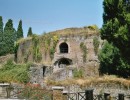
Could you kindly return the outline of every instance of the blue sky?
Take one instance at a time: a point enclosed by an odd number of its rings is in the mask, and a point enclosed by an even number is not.
[[[102,4],[103,0],[0,0],[0,5],[1,3],[0,10],[0,16],[4,17],[3,18],[4,24],[6,23],[8,19],[12,19],[15,29],[17,29],[18,23],[20,19],[22,20],[23,24],[24,35],[26,36],[27,32],[29,27],[32,27],[32,31],[37,34],[42,34],[43,32],[47,32],[62,29],[72,27],[81,27],[96,24],[100,29],[101,27],[103,22],[102,21],[102,17],[103,9]]]

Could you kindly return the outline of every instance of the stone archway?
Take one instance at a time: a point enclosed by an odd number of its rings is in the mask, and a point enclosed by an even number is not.
[[[64,42],[62,43],[61,43],[59,47],[60,51],[60,53],[68,53],[68,44]]]
[[[61,58],[58,62],[58,64],[59,68],[63,68],[67,66],[72,64],[72,60],[65,58]]]

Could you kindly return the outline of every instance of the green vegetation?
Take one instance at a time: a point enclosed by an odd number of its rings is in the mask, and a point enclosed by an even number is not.
[[[59,39],[58,35],[57,34],[47,33],[48,34],[44,33],[42,37],[41,35],[40,42],[44,48],[45,52],[45,54],[49,53],[51,59],[53,59],[56,47],[57,43]],[[48,53],[48,51],[49,51],[49,52]]]
[[[87,28],[90,28],[88,29],[99,31],[99,29],[97,25],[90,25],[92,26],[87,26]]]
[[[11,54],[15,52],[14,43],[15,45],[16,40],[18,40],[18,39],[23,37],[22,22],[20,19],[17,31],[16,31],[13,26],[13,22],[10,18],[5,25],[5,27],[3,27],[3,23],[2,16],[0,16],[0,56],[6,55],[7,54]]]
[[[53,59],[56,47],[57,43],[59,39],[58,36],[54,35],[52,38],[53,44],[50,48],[50,55],[51,59]]]
[[[130,73],[130,67],[121,56],[118,48],[107,42],[106,42],[103,47],[99,55],[100,65],[100,72],[103,74],[107,74],[111,75],[111,74],[115,75],[114,74],[119,76],[128,77],[128,76]]]
[[[3,23],[2,16],[0,16],[0,56],[3,55],[4,55],[4,51],[3,48],[4,50],[3,46],[4,47],[3,34]]]
[[[94,37],[93,40],[94,49],[96,56],[98,53],[98,51],[100,42],[97,37]]]
[[[111,69],[115,69],[118,70],[119,74],[120,75],[124,77],[129,77],[130,75],[130,41],[130,7],[128,3],[124,0],[104,0],[103,4],[104,8],[103,21],[103,26],[101,30],[101,37],[102,39],[106,39],[110,44],[111,45],[107,44],[109,48],[110,49],[107,49],[109,53],[105,52],[105,50],[104,48],[101,54],[103,53],[104,54],[100,56],[104,58],[104,60],[103,62],[103,58],[101,62],[103,63],[104,62],[104,68],[109,66],[110,67],[115,67]],[[118,52],[115,52],[116,50]],[[110,57],[112,56],[113,58]],[[115,51],[113,51],[114,49]],[[107,61],[105,61],[106,59]],[[106,62],[108,61],[108,63]],[[109,71],[108,73],[110,73]],[[112,53],[113,52],[113,55]],[[116,63],[117,62],[119,63]]]
[[[82,69],[77,70],[79,69],[75,69],[73,72],[74,78],[83,78],[84,77],[84,73]]]
[[[13,21],[10,19],[9,19],[5,26],[4,31],[4,39],[3,40],[5,44],[5,48],[4,46],[5,52],[6,54],[10,53],[14,53],[14,43],[16,40],[16,32],[14,28],[13,27]]]
[[[3,21],[1,15],[0,17],[0,44],[2,42],[3,38]]]
[[[33,60],[36,62],[40,62],[42,58],[42,54],[40,52],[40,48],[39,37],[36,35],[32,35],[33,47]],[[29,56],[28,54],[27,56]]]
[[[38,84],[32,84],[28,83],[24,86],[26,87],[21,89],[18,91],[18,97],[22,99],[25,98],[23,99],[36,100],[51,100],[52,92],[53,91],[50,91],[42,87]]]
[[[22,20],[20,20],[19,23],[17,30],[17,39],[23,38],[23,33],[22,24]]]
[[[15,42],[14,47],[14,52],[15,60],[14,58],[15,62],[17,62],[17,53],[19,45],[19,43],[17,42]]]
[[[31,26],[30,28],[29,26],[27,37],[28,35],[28,37],[33,35],[32,30]]]
[[[85,63],[86,62],[87,54],[87,50],[86,46],[82,41],[80,44],[80,47],[83,53],[83,62]]]
[[[29,80],[28,72],[30,65],[31,64],[14,64],[12,60],[8,60],[6,64],[4,65],[3,66],[0,70],[0,82],[4,82],[2,81],[7,82],[14,82],[23,83],[27,83]]]

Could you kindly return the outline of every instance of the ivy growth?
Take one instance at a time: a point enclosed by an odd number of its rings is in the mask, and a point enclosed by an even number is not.
[[[50,58],[53,59],[54,57],[54,55],[57,43],[59,40],[58,36],[56,35],[55,34],[52,38],[52,45],[50,49]]]
[[[86,46],[82,41],[80,44],[80,47],[83,53],[83,62],[85,63],[86,62],[87,54],[87,50]]]
[[[33,35],[32,37],[33,45],[33,58],[35,62],[40,62],[42,58],[42,56],[40,52],[40,50],[39,39],[37,35]]]
[[[97,55],[100,42],[97,37],[94,37],[93,39],[94,51],[96,55]]]
[[[14,49],[15,61],[16,63],[17,61],[17,53],[19,45],[19,43],[15,42]]]

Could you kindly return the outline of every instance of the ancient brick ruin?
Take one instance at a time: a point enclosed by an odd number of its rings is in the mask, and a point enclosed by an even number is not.
[[[44,79],[42,78],[50,76],[52,79],[59,80],[63,80],[67,78],[73,78],[74,71],[75,69],[77,70],[82,69],[84,72],[84,76],[98,76],[99,74],[99,70],[98,72],[99,66],[99,62],[97,54],[94,50],[93,39],[96,37],[100,42],[99,32],[95,30],[91,30],[87,28],[83,28],[77,29],[77,27],[74,31],[69,33],[67,29],[63,30],[68,32],[67,34],[61,34],[63,33],[62,30],[50,33],[55,35],[51,37],[58,36],[58,42],[57,42],[55,47],[53,47],[54,51],[53,58],[50,57],[50,53],[49,52],[50,48],[46,49],[45,46],[47,46],[42,43],[45,42],[42,37],[41,35],[39,38],[40,43],[39,50],[39,51],[41,55],[41,59],[39,62],[35,62],[35,63],[30,70],[30,72],[33,77],[32,76],[33,81],[31,82],[36,82],[39,80],[37,76],[39,76],[40,79]],[[33,53],[33,49],[32,45],[33,45],[32,39],[27,39],[26,41],[19,43],[19,45],[17,53],[17,63],[24,63],[26,59],[26,62],[34,62]],[[50,44],[50,46],[55,43],[52,42],[52,38],[49,39],[51,39]],[[98,49],[101,48],[101,42],[100,43]],[[35,79],[36,77],[36,81]]]

